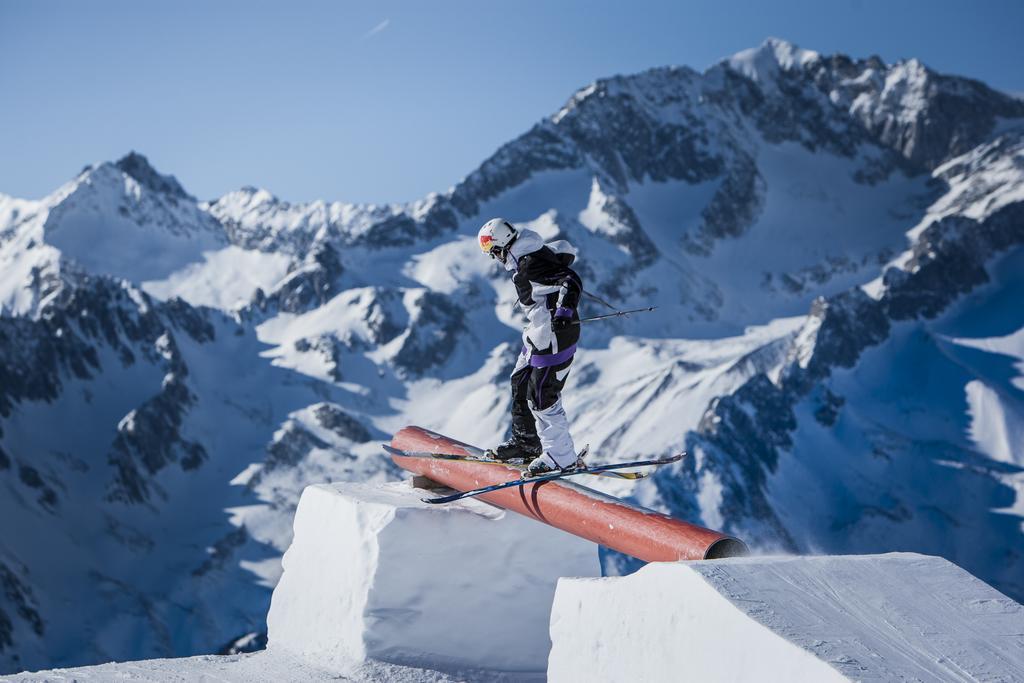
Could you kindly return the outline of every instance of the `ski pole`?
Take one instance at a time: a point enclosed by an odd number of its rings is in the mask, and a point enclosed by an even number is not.
[[[607,301],[589,291],[585,290],[581,290],[585,296],[587,296],[596,301],[602,304],[613,311],[618,311],[615,307]]]
[[[632,313],[647,312],[653,311],[658,307],[654,306],[644,308],[634,309],[623,311],[617,311],[613,313],[585,318],[573,322],[573,324],[578,324],[610,318],[622,316],[627,316]]]

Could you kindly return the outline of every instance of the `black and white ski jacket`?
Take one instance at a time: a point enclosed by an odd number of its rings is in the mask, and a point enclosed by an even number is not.
[[[579,325],[568,325],[556,335],[552,328],[552,320],[556,318],[579,320],[578,307],[583,288],[581,277],[570,267],[577,253],[568,242],[561,240],[546,244],[538,233],[522,228],[510,248],[505,268],[512,273],[512,279],[517,291],[518,300],[523,307],[529,321],[524,332],[524,344],[533,354],[557,353],[575,344],[579,337]]]

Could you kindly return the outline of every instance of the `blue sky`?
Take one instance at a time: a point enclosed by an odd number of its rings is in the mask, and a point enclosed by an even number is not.
[[[673,63],[701,68],[774,35],[823,53],[878,54],[888,61],[916,56],[937,70],[977,77],[1000,89],[1024,93],[1024,2],[873,0],[757,2],[460,1],[358,2],[148,2],[0,0],[0,192],[34,199],[50,192],[90,162],[117,158],[133,148],[147,155],[159,170],[175,174],[192,194],[208,199],[244,185],[259,185],[292,202],[321,198],[368,202],[407,201],[450,187],[500,146],[559,108],[572,92],[597,78]]]

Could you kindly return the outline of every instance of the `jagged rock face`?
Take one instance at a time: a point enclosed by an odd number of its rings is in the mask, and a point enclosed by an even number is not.
[[[121,499],[131,502],[144,502],[150,497],[150,489],[145,476],[154,474],[170,463],[179,462],[183,470],[197,469],[209,456],[201,443],[183,438],[180,431],[185,413],[195,402],[194,396],[180,377],[172,372],[167,375],[159,394],[128,414],[118,426],[118,434],[114,442],[110,462],[116,467],[117,475],[110,494],[112,499]]]
[[[36,607],[32,591],[6,564],[0,562],[0,589],[2,589],[3,600],[0,604],[0,653],[8,653],[11,660],[16,664],[21,660],[15,649],[14,633],[16,629],[27,629],[38,639],[45,635],[44,623]]]
[[[369,431],[363,424],[335,404],[323,403],[314,407],[314,413],[320,425],[340,437],[354,441],[363,442],[371,440],[371,435]]]
[[[644,231],[640,222],[635,213],[627,203],[615,195],[604,195],[600,208],[612,229],[608,231],[611,242],[626,250],[630,257],[629,272],[634,272],[654,263],[658,256],[658,251],[656,246]]]
[[[708,150],[714,143],[708,125],[697,113],[696,97],[701,86],[699,76],[689,69],[656,69],[647,73],[640,79],[620,77],[597,82],[584,96],[574,98],[573,106],[562,112],[556,124],[577,146],[582,154],[596,161],[599,168],[622,189],[630,182],[641,182],[648,178],[658,181],[678,179],[696,183],[716,177],[723,169],[722,159]],[[678,120],[667,122],[661,114],[667,110],[677,114]]]
[[[26,400],[55,400],[61,389],[62,377],[91,378],[100,368],[95,344],[107,345],[126,366],[136,362],[137,344],[145,345],[141,352],[152,362],[166,355],[170,367],[180,369],[170,349],[159,348],[158,341],[167,331],[168,322],[201,342],[213,340],[213,328],[198,311],[178,301],[161,304],[139,291],[105,278],[68,276],[40,313],[39,319],[0,318],[0,344],[4,350],[0,371],[4,380],[0,386],[0,415],[8,416],[15,403]]]
[[[335,295],[338,282],[344,272],[344,268],[336,251],[330,244],[325,243],[315,246],[304,261],[294,268],[270,295],[264,293],[262,289],[257,289],[249,307],[257,309],[263,314],[290,313],[301,313],[324,304]]]
[[[295,351],[302,353],[312,353],[318,355],[323,361],[328,370],[330,378],[336,382],[344,381],[342,351],[364,348],[358,339],[350,338],[342,341],[329,334],[308,338],[302,338],[295,341],[293,345]]]
[[[368,332],[368,341],[374,345],[382,345],[390,343],[407,327],[408,314],[402,302],[403,295],[399,290],[377,288],[372,291],[369,301],[361,304],[365,306],[365,312],[363,316]]]
[[[906,266],[913,277],[908,276],[906,271],[891,269],[886,272],[887,291],[884,302],[891,316],[898,321],[919,316],[934,317],[960,295],[964,294],[989,281],[985,266],[994,254],[1024,242],[1024,204],[1016,203],[999,210],[980,223],[969,218],[951,217],[933,223],[924,231],[916,242]]]
[[[262,468],[248,482],[249,488],[257,488],[264,482],[267,475],[275,470],[293,468],[309,458],[314,450],[330,451],[334,445],[325,438],[318,437],[311,427],[305,426],[305,419],[290,419],[275,436],[273,441],[268,445]],[[315,420],[314,424],[329,431],[335,440],[340,439],[355,442],[364,442],[372,439],[369,430],[357,419],[350,415],[338,405],[330,403],[321,403],[310,407],[308,411]]]
[[[0,319],[0,342],[5,353],[0,356],[0,376],[4,379],[0,393],[0,416],[8,417],[20,402],[31,401],[58,401],[68,381],[96,379],[105,372],[100,355],[113,355],[124,368],[140,362],[157,366],[164,374],[163,382],[155,387],[156,394],[126,415],[118,426],[109,458],[115,472],[109,486],[109,497],[130,502],[146,502],[150,495],[148,478],[170,463],[178,461],[185,470],[198,467],[207,455],[201,445],[182,438],[179,431],[182,419],[195,400],[184,381],[189,372],[180,355],[172,330],[179,330],[201,344],[215,341],[212,324],[199,312],[178,301],[163,304],[130,287],[102,278],[86,277],[80,280],[71,277],[41,311],[39,320]],[[41,490],[40,502],[53,509],[58,496],[30,465],[22,463],[18,470],[24,485]],[[18,453],[15,458],[24,458],[28,454]]]
[[[938,74],[913,59],[888,68],[876,58],[855,61],[843,56],[835,56],[813,69],[816,83],[833,98],[849,106],[851,112],[870,132],[913,164],[933,169],[947,159],[964,153],[981,143],[992,132],[998,117],[1019,118],[1024,115],[1024,103],[998,92],[975,80]]]
[[[803,358],[784,375],[784,385],[799,390],[804,389],[809,383],[825,378],[833,367],[847,368],[854,365],[861,351],[867,346],[876,344],[888,336],[890,329],[889,319],[885,314],[885,307],[869,297],[861,289],[854,289],[828,299],[818,299],[811,308],[807,326],[813,330],[813,347],[808,358]]]
[[[352,244],[373,248],[384,248],[392,246],[410,245],[423,240],[433,239],[445,233],[451,232],[457,225],[457,215],[446,201],[434,200],[425,211],[417,211],[423,215],[417,217],[403,214],[394,215],[374,224],[364,233],[352,240]]]
[[[408,332],[394,358],[395,365],[411,375],[418,375],[443,364],[455,350],[455,340],[459,334],[465,331],[464,314],[461,308],[455,305],[444,295],[425,290],[410,302],[414,312],[410,320]]]
[[[187,193],[174,176],[165,176],[156,172],[145,157],[133,151],[116,162],[116,166],[127,175],[133,178],[142,185],[156,192],[182,199],[195,199]]]
[[[687,252],[700,256],[710,256],[715,242],[723,239],[740,237],[753,224],[764,204],[765,182],[752,158],[741,156],[730,168],[710,202],[701,212],[702,221],[697,230],[683,236],[683,245]]]
[[[266,469],[271,469],[283,466],[293,466],[313,448],[327,448],[327,443],[317,438],[308,431],[292,424],[286,427],[284,432],[268,449],[268,456],[266,460]]]
[[[541,122],[521,137],[505,145],[455,188],[451,200],[453,206],[464,216],[474,216],[479,212],[480,203],[498,196],[503,192],[523,183],[536,173],[547,170],[560,170],[576,168],[582,164],[582,158],[570,142],[562,138],[549,122]]]
[[[761,47],[736,56],[728,64],[760,84],[759,92],[744,98],[762,108],[758,121],[773,139],[800,139],[809,129],[818,133],[804,142],[831,146],[849,155],[858,139],[853,125],[859,124],[868,134],[918,168],[933,169],[951,157],[960,155],[984,141],[993,131],[997,118],[1019,118],[1024,116],[1024,103],[971,79],[937,74],[914,58],[889,66],[876,57],[855,60],[843,55],[823,56],[799,49],[783,41],[769,40]],[[853,118],[835,116],[840,112]]]

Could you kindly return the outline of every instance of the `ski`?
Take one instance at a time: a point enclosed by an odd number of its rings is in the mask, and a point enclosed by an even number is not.
[[[470,462],[488,465],[499,465],[524,471],[528,466],[524,463],[514,463],[480,456],[446,453],[436,453],[424,451],[406,451],[395,448],[387,444],[382,444],[383,449],[390,454],[405,457],[411,457]],[[628,472],[624,473],[615,471],[601,472],[590,472],[584,471],[580,473],[613,478],[631,480],[640,480],[650,475],[646,472]]]
[[[442,504],[507,488],[523,486],[533,483],[541,483],[581,474],[597,474],[608,471],[622,468],[648,466],[660,466],[680,461],[687,453],[681,453],[670,457],[659,459],[576,468],[530,477],[525,476],[518,480],[492,485],[469,491],[433,498],[422,498],[424,502],[432,504]]]

